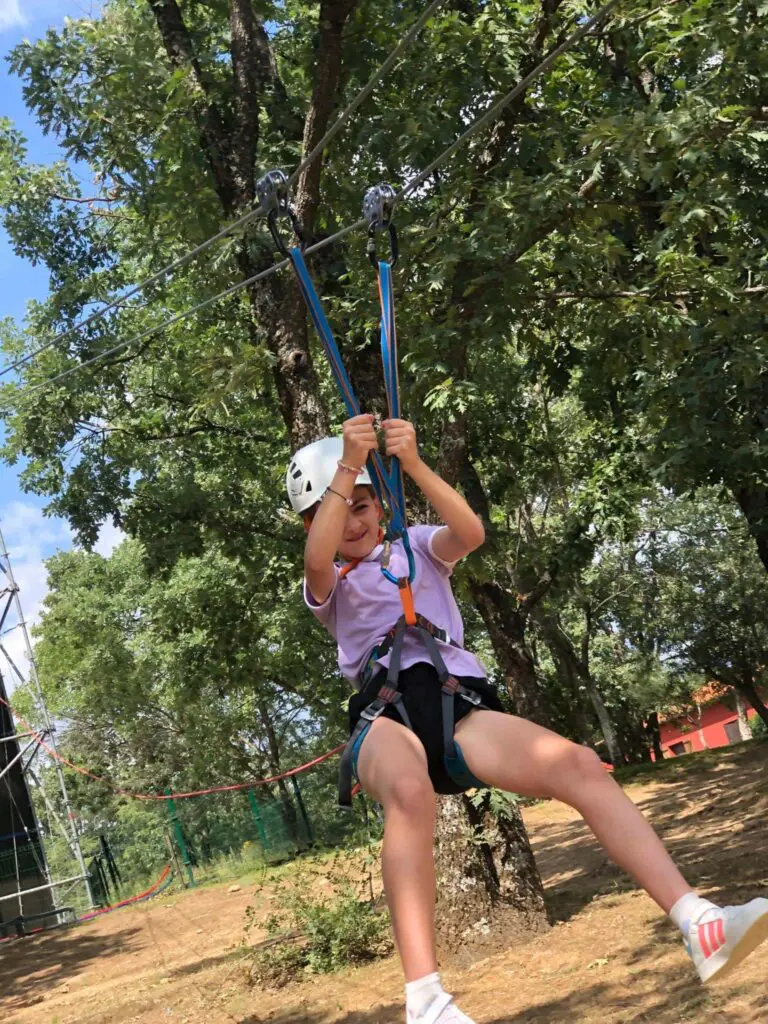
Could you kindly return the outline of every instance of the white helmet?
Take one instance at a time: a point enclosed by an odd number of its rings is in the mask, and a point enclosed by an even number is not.
[[[286,486],[290,502],[295,512],[300,514],[306,511],[319,501],[331,483],[343,454],[343,441],[341,437],[326,437],[310,444],[296,452],[291,461],[286,474]],[[371,477],[364,466],[362,471],[356,480],[356,485],[371,485]]]

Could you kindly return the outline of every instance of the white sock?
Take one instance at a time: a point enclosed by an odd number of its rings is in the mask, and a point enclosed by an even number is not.
[[[669,911],[669,916],[687,938],[691,921],[700,917],[703,912],[710,909],[718,909],[716,905],[691,891],[679,899]]]
[[[409,1021],[415,1021],[424,1014],[432,1002],[444,992],[438,972],[434,972],[412,982],[407,983],[405,987],[406,997],[406,1013]]]

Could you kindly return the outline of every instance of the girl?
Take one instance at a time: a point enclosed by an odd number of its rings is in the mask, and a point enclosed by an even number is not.
[[[443,989],[438,975],[433,928],[435,889],[433,850],[436,793],[457,792],[476,782],[526,796],[561,800],[578,810],[611,858],[637,881],[682,931],[686,948],[703,982],[728,973],[768,936],[768,899],[756,899],[743,906],[720,908],[693,892],[642,815],[609,775],[594,752],[523,719],[504,713],[479,661],[462,647],[463,627],[449,581],[454,564],[484,543],[484,526],[461,496],[421,461],[412,425],[396,418],[383,423],[387,455],[398,457],[402,468],[429,501],[444,526],[413,526],[407,531],[417,568],[413,587],[414,607],[434,624],[436,659],[420,628],[405,630],[394,677],[384,682],[394,651],[391,628],[403,613],[399,591],[380,571],[385,549],[381,543],[382,509],[374,496],[365,463],[378,444],[372,415],[359,415],[344,423],[343,439],[326,438],[298,451],[287,472],[287,487],[293,509],[304,517],[306,530],[304,597],[310,609],[336,639],[340,669],[357,687],[362,672],[365,688],[350,700],[350,725],[356,741],[346,753],[365,792],[384,809],[382,873],[397,946],[406,978],[406,1024],[473,1024]],[[452,697],[458,774],[445,757],[444,719],[446,674],[437,671],[443,661],[457,690]],[[408,573],[402,540],[392,545],[388,569],[398,578]]]

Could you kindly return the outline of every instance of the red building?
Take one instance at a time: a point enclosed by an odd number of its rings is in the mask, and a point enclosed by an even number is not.
[[[693,707],[674,716],[670,716],[660,721],[661,746],[665,758],[679,756],[686,753],[724,746],[750,738],[743,724],[756,718],[755,710],[748,706],[732,689],[713,683],[704,687],[695,694]],[[737,701],[742,701],[740,713]]]

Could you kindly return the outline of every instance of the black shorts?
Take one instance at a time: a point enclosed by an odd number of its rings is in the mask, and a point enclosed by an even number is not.
[[[426,753],[429,775],[437,794],[455,794],[463,791],[449,776],[443,762],[444,749],[442,727],[442,694],[437,672],[431,663],[420,662],[401,670],[398,687],[403,696],[403,703],[411,721],[415,733],[423,745]],[[383,668],[362,690],[351,698],[348,705],[350,735],[364,708],[373,701],[387,676]],[[483,703],[491,710],[504,711],[495,689],[484,677],[455,676],[461,684],[481,695]],[[454,698],[454,720],[456,724],[476,708],[457,694]],[[382,716],[402,723],[399,713],[391,704],[382,712]]]

